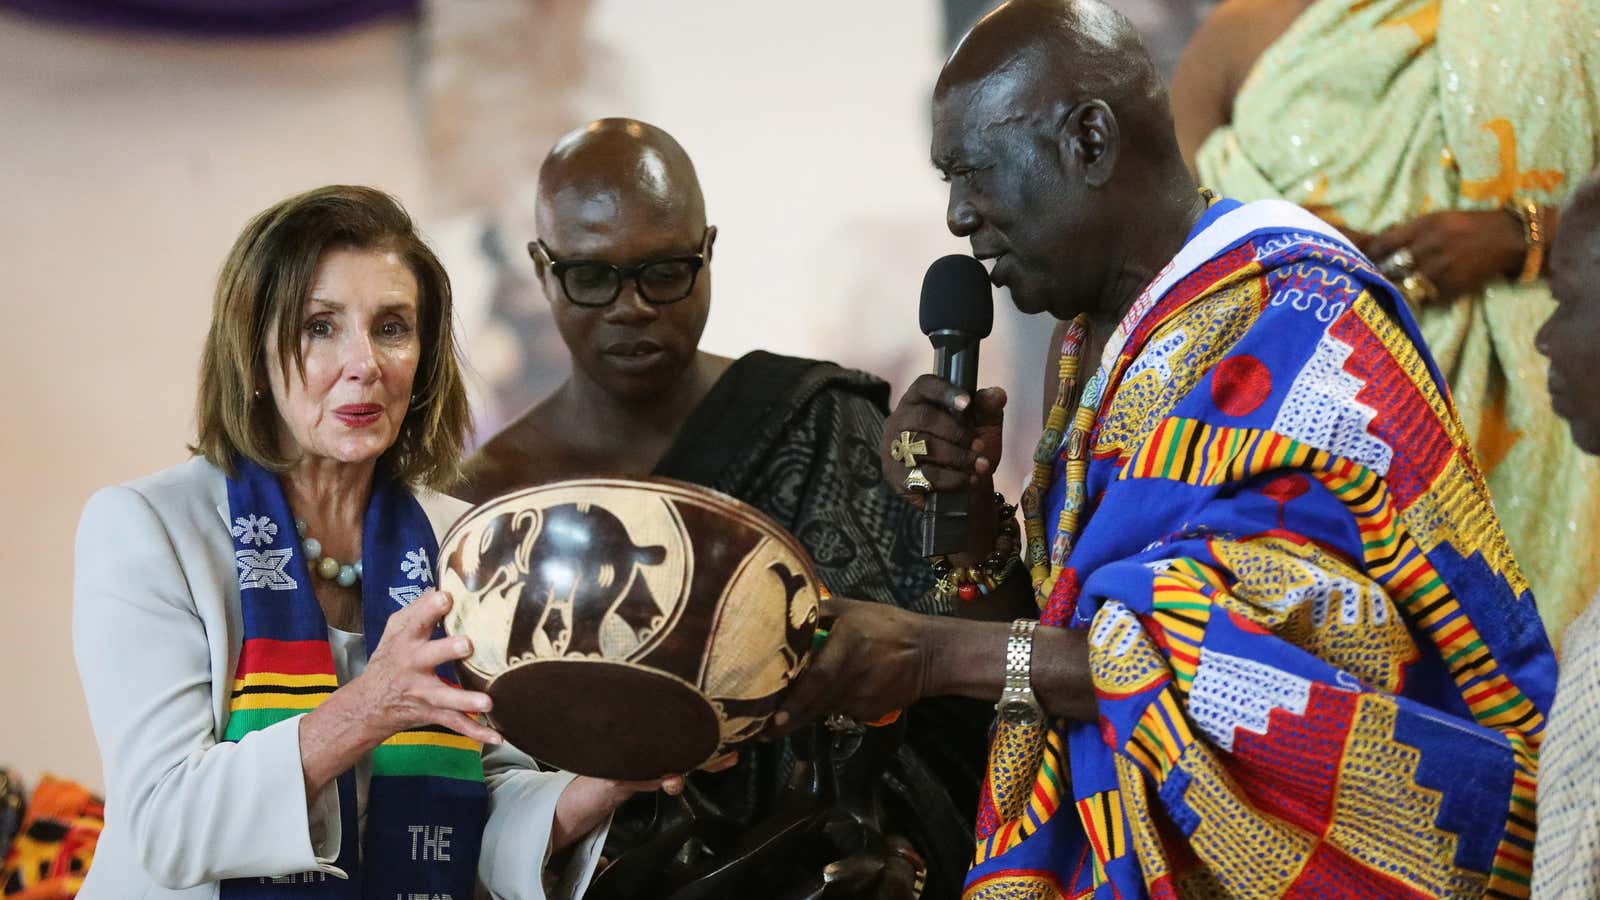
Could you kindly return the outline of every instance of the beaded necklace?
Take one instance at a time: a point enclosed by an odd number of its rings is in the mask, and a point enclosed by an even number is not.
[[[1087,431],[1091,428],[1098,411],[1098,403],[1091,409],[1084,404],[1092,391],[1085,389],[1082,398],[1077,397],[1077,378],[1088,343],[1089,325],[1087,317],[1081,315],[1072,320],[1063,336],[1058,363],[1058,388],[1033,457],[1033,471],[1021,499],[1028,549],[1028,564],[1037,604],[1043,608],[1070,552],[1086,487],[1086,465]],[[1044,519],[1044,501],[1054,474],[1054,464],[1065,432],[1067,492],[1055,540],[1047,548]],[[1068,411],[1076,401],[1077,407],[1068,429]]]
[[[1155,288],[1164,285],[1170,264],[1151,281],[1129,309],[1105,345],[1099,367],[1081,391],[1068,428],[1068,410],[1073,407],[1079,373],[1089,343],[1090,325],[1087,316],[1079,315],[1071,321],[1063,337],[1058,372],[1058,390],[1033,457],[1034,469],[1021,498],[1028,546],[1028,562],[1038,606],[1044,608],[1072,550],[1085,501],[1090,435],[1096,423],[1111,371],[1132,333],[1160,297]],[[1045,549],[1044,502],[1054,475],[1054,461],[1063,448],[1064,435],[1066,493],[1054,540]]]
[[[1058,390],[1033,456],[1034,468],[1021,497],[1028,551],[1028,565],[1039,609],[1045,608],[1072,551],[1086,497],[1089,437],[1097,421],[1107,382],[1129,338],[1165,291],[1167,279],[1175,263],[1169,262],[1143,290],[1107,340],[1098,368],[1079,395],[1068,429],[1068,410],[1073,406],[1078,376],[1089,341],[1090,322],[1082,313],[1071,321],[1063,337],[1058,365]],[[1054,461],[1063,448],[1063,429],[1065,433],[1065,497],[1054,540],[1046,551],[1043,504],[1054,474]],[[1208,207],[1219,199],[1211,190],[1201,186],[1198,191]]]
[[[304,520],[295,518],[295,525],[298,536],[303,539],[302,546],[306,554],[308,567],[325,579],[334,581],[342,587],[351,587],[362,578],[363,562],[357,559],[353,564],[342,564],[332,557],[323,555],[320,540],[307,535],[307,527]]]

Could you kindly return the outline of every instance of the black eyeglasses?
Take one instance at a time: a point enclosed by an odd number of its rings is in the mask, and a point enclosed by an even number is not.
[[[632,267],[620,267],[594,260],[556,260],[540,239],[528,244],[529,255],[536,261],[548,263],[568,300],[577,306],[595,308],[608,306],[620,295],[625,279],[632,278],[640,296],[647,302],[656,305],[666,305],[682,300],[693,291],[698,274],[705,264],[707,247],[712,232],[708,228],[699,253],[646,261]]]

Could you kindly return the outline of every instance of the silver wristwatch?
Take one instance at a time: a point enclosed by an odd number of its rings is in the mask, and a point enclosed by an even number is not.
[[[1000,720],[1011,724],[1026,725],[1037,723],[1043,718],[1043,711],[1034,694],[1031,684],[1031,665],[1034,633],[1038,623],[1035,619],[1017,619],[1012,624],[1007,645],[1004,689],[995,709]]]

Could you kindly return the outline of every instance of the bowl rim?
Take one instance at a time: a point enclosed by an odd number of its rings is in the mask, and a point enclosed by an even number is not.
[[[459,516],[438,540],[440,559],[445,557],[443,548],[474,520],[488,513],[490,509],[508,501],[535,494],[584,486],[619,488],[636,488],[640,486],[652,486],[670,494],[722,506],[727,511],[785,543],[807,568],[806,573],[819,588],[824,587],[810,553],[800,540],[771,516],[750,504],[722,491],[694,483],[658,476],[635,477],[625,476],[593,476],[542,482],[502,493],[474,505]]]
[[[542,482],[502,493],[473,506],[457,518],[438,541],[439,572],[438,585],[442,590],[443,562],[448,556],[446,549],[465,530],[482,517],[498,513],[498,507],[510,501],[535,494],[586,486],[632,489],[643,487],[719,509],[755,527],[765,535],[781,542],[801,564],[816,590],[819,603],[830,593],[817,572],[816,562],[801,541],[769,515],[750,504],[719,490],[690,482],[663,477],[589,476]],[[483,678],[493,680],[505,671],[535,662],[528,660],[512,663],[500,673],[483,672],[464,659],[457,661]],[[805,654],[795,678],[809,666],[810,654]],[[447,615],[441,625],[446,634],[454,634],[450,626],[451,617]],[[814,627],[820,627],[820,607],[818,620]],[[625,660],[607,660],[619,664]]]

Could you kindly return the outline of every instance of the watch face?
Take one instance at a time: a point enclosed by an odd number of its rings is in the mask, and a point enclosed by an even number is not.
[[[1034,704],[1020,699],[1002,700],[999,706],[998,715],[1001,720],[1010,724],[1019,725],[1026,725],[1033,724],[1039,721],[1041,717],[1040,709]]]

